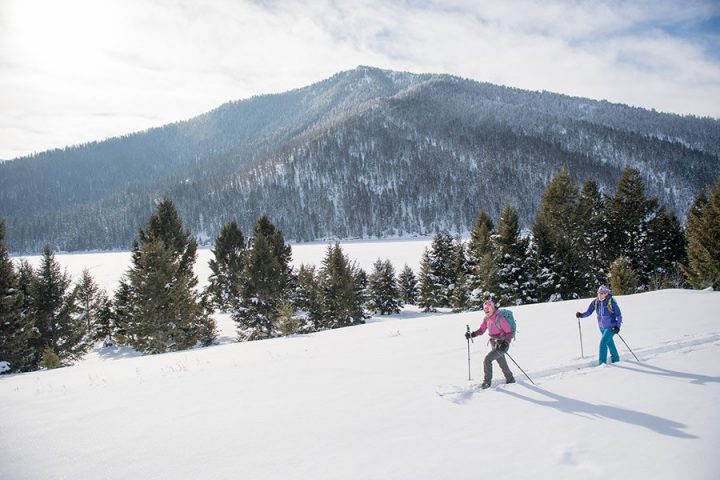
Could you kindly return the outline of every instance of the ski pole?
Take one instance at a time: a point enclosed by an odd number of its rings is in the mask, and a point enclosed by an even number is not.
[[[532,380],[527,374],[515,361],[509,354],[508,352],[502,352],[510,358],[513,363],[517,366],[533,385],[535,385],[535,384]]]
[[[632,350],[625,341],[622,336],[618,333],[617,334],[618,336],[622,341],[635,358],[638,362],[640,362],[638,358],[634,353]]]
[[[468,346],[468,380],[471,381],[471,369],[470,350],[470,342],[472,338],[473,337],[470,337],[467,342]],[[470,333],[470,330],[469,325],[466,325],[467,333]],[[474,344],[474,339],[473,342]]]
[[[581,354],[581,358],[585,359],[584,358],[584,355],[583,344],[581,326],[580,319],[579,317],[577,318],[579,331],[580,338]]]

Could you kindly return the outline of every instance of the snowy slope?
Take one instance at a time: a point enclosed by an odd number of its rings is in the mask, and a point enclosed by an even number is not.
[[[466,324],[478,325],[478,313],[426,314],[411,310],[361,326],[315,334],[136,358],[121,351],[96,353],[72,368],[0,377],[0,479],[237,479],[542,479],[613,478],[717,479],[720,465],[716,452],[720,441],[720,327],[717,323],[720,293],[670,290],[618,298],[626,323],[621,333],[642,361],[637,364],[619,341],[622,362],[608,367],[593,366],[599,336],[593,318],[582,320],[586,359],[581,359],[575,311],[586,307],[590,299],[514,308],[520,331],[510,352],[538,385],[533,387],[511,363],[520,383],[477,392],[468,381],[467,344],[463,336]],[[471,345],[473,379],[478,382],[486,344],[482,336]]]

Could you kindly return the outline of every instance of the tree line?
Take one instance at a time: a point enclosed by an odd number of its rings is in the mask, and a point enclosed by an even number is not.
[[[348,258],[338,244],[329,245],[321,264],[292,267],[292,251],[281,231],[264,215],[257,220],[248,239],[234,221],[227,222],[215,239],[208,286],[200,291],[193,267],[197,258],[197,241],[184,225],[171,199],[161,200],[145,225],[140,228],[131,248],[131,264],[112,297],[100,289],[86,270],[76,284],[63,272],[50,246],[45,246],[40,264],[35,270],[25,259],[15,266],[5,245],[5,222],[0,223],[0,371],[20,372],[60,366],[83,356],[97,341],[109,345],[127,345],[144,354],[168,352],[213,344],[218,333],[212,315],[217,310],[230,314],[237,326],[238,340],[247,341],[362,324],[370,315],[398,313],[404,304],[415,304],[428,311],[449,307],[456,311],[478,309],[487,297],[505,305],[563,300],[591,296],[599,283],[608,283],[617,295],[670,287],[720,288],[720,178],[708,191],[699,193],[690,209],[684,226],[654,198],[648,198],[639,171],[626,168],[613,195],[603,195],[592,178],[577,186],[567,169],[561,169],[545,189],[530,232],[521,232],[517,211],[508,203],[496,223],[483,209],[479,212],[468,241],[439,231],[424,253],[417,274],[406,265],[398,274],[389,260],[378,260],[369,274]]]

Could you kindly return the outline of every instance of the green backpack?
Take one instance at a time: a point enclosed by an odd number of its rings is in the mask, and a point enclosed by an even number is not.
[[[505,309],[499,309],[499,313],[496,319],[496,325],[500,330],[500,315],[502,315],[511,327],[512,331],[512,339],[515,339],[517,327],[516,326],[516,322],[513,315],[512,311]]]

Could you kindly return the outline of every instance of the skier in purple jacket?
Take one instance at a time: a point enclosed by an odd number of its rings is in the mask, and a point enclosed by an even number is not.
[[[619,361],[619,355],[613,339],[614,334],[619,333],[622,322],[622,316],[621,311],[617,303],[612,296],[607,286],[601,285],[598,289],[597,294],[597,298],[591,302],[586,312],[583,313],[579,312],[575,313],[577,318],[584,318],[596,312],[601,335],[599,355],[599,364],[603,364],[607,363],[607,354],[609,349],[612,364]]]
[[[514,377],[508,365],[504,354],[508,351],[510,343],[513,337],[512,327],[498,310],[492,300],[486,300],[483,305],[483,309],[486,315],[483,320],[479,328],[475,331],[466,333],[466,338],[476,337],[483,334],[487,330],[490,337],[490,342],[492,349],[486,356],[484,360],[484,380],[480,387],[485,389],[490,387],[492,379],[492,362],[497,361],[506,379],[506,383],[515,383]]]

